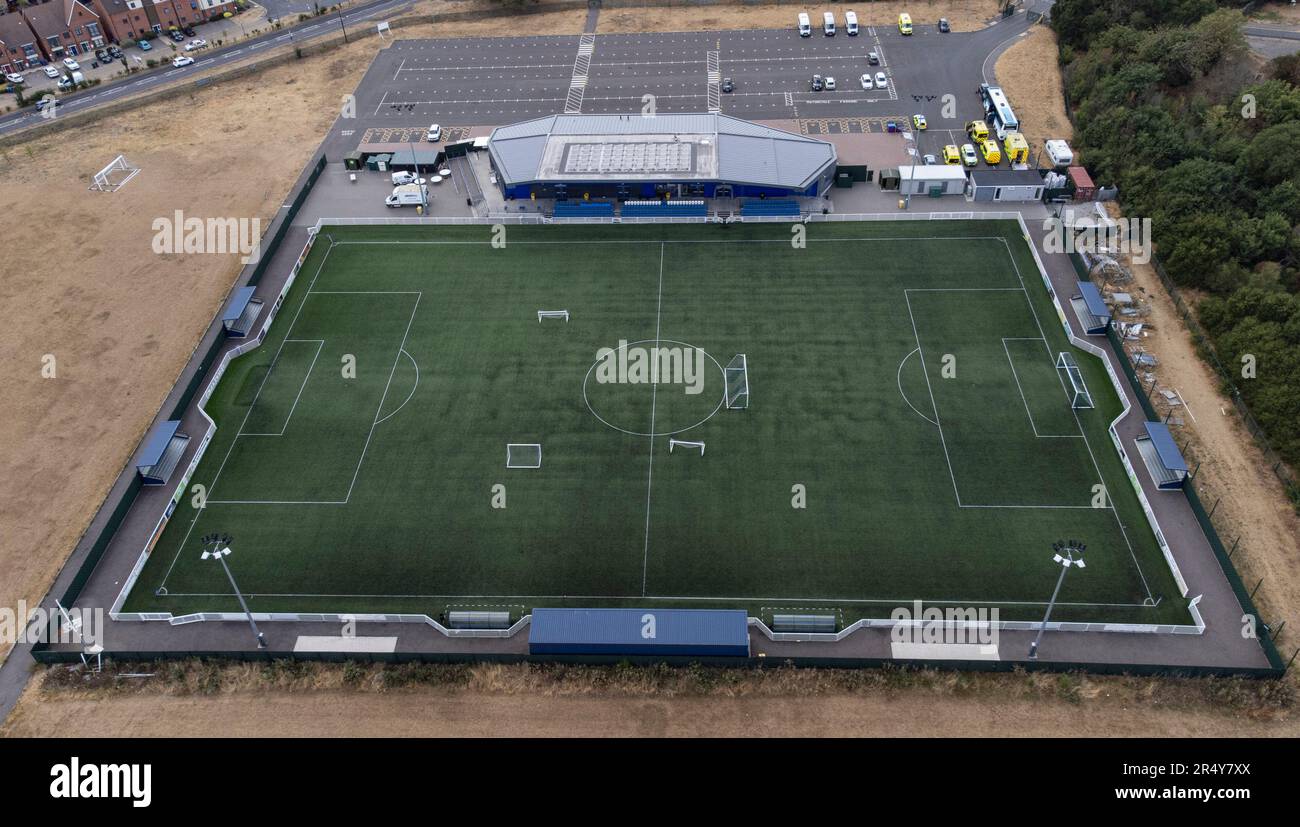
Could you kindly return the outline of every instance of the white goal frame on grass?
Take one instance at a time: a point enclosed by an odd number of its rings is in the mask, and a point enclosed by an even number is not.
[[[517,468],[528,469],[541,467],[542,457],[542,448],[541,444],[531,443],[507,443],[506,468]],[[536,464],[518,464],[513,461],[513,449],[536,448]]]
[[[737,410],[747,409],[749,401],[749,389],[747,373],[747,358],[744,353],[734,355],[724,370],[725,381],[725,404],[728,409]],[[733,392],[733,382],[736,387]]]
[[[1094,402],[1082,376],[1079,366],[1071,353],[1067,352],[1059,352],[1056,364],[1057,370],[1064,370],[1069,379],[1072,390],[1071,405],[1073,409],[1090,409],[1095,407]]]
[[[141,172],[141,168],[128,161],[124,155],[119,154],[112,162],[95,174],[90,190],[105,192],[114,192],[119,189]]]
[[[562,318],[567,324],[569,320],[569,310],[537,310],[538,323],[541,323],[544,318]]]
[[[694,441],[680,440],[669,437],[669,450],[672,454],[674,447],[693,448],[698,448],[700,456],[703,456],[705,451],[705,443],[702,441]]]

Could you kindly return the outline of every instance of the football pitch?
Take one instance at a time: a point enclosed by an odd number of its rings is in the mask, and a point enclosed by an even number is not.
[[[1087,543],[1086,567],[1067,578],[1053,620],[1187,624],[1188,613],[1105,429],[1121,408],[1100,359],[1070,347],[1018,224],[1002,221],[811,223],[801,246],[788,225],[509,226],[502,239],[491,227],[325,227],[261,347],[232,362],[206,408],[218,429],[123,608],[130,612],[239,611],[222,566],[200,559],[202,535],[232,534],[231,568],[253,611],[440,614],[455,609],[509,610],[515,618],[536,606],[741,608],[768,620],[774,612],[836,613],[845,624],[913,604],[998,608],[1003,619],[1039,620],[1059,574],[1050,545],[1065,538]],[[1076,409],[1058,355],[1075,357],[1096,407]]]

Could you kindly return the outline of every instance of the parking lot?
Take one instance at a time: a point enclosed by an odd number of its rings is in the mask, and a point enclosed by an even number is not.
[[[930,128],[916,140],[919,154],[939,154],[946,143],[964,143],[963,123],[983,115],[975,90],[982,79],[983,62],[996,44],[1024,27],[998,26],[975,32],[940,34],[932,22],[918,21],[914,36],[903,36],[893,27],[863,27],[859,35],[799,37],[792,12],[790,29],[400,41],[379,54],[358,88],[357,114],[360,127],[422,127],[428,124],[496,126],[556,113],[671,113],[715,111],[751,120],[797,119],[814,123],[847,119],[907,123],[916,112],[926,116]],[[885,73],[886,88],[863,89],[861,75]],[[836,90],[811,91],[812,75],[835,78]],[[950,94],[954,103],[944,118],[944,96]],[[868,53],[879,55],[879,65],[869,65]],[[732,81],[732,92],[721,91],[727,78]]]

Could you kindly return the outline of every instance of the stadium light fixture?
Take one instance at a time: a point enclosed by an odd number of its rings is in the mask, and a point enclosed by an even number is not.
[[[219,561],[228,578],[244,612],[247,616],[259,649],[265,649],[268,645],[264,635],[258,628],[251,612],[244,598],[237,585],[225,558],[229,556],[232,552],[230,545],[233,539],[228,533],[211,533],[201,538],[204,549],[200,558],[204,560],[215,559]]]
[[[1029,652],[1029,660],[1037,660],[1037,651],[1051,615],[1056,600],[1066,575],[1071,567],[1085,568],[1085,563],[1082,557],[1083,553],[1086,549],[1086,545],[1073,539],[1054,542],[1051,546],[1054,552],[1053,561],[1062,567],[1054,590],[1047,607],[1045,615],[1037,635],[1031,645]]]

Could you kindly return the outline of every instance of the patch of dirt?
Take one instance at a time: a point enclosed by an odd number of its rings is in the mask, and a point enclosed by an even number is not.
[[[828,10],[835,11],[838,26],[843,24],[843,8],[801,4],[777,5],[721,5],[702,7],[606,8],[601,11],[597,29],[598,33],[629,33],[653,31],[681,31],[794,28],[799,12],[808,12],[813,23],[814,36],[820,37],[821,14]],[[900,12],[909,12],[916,26],[936,26],[940,17],[947,17],[954,31],[971,31],[981,29],[1000,15],[1001,3],[996,0],[919,0],[908,2],[882,0],[853,7],[861,26],[894,26]]]
[[[481,691],[402,691],[379,694],[341,690],[298,695],[269,692],[204,697],[139,695],[93,699],[38,698],[30,688],[0,731],[3,737],[53,737],[75,732],[80,737],[905,737],[1094,737],[1255,737],[1300,735],[1296,720],[1257,721],[1206,710],[1164,709],[1100,695],[1077,702],[1015,698],[959,702],[952,695],[920,690],[865,695],[855,694],[803,697],[633,697],[597,694],[585,695],[499,694]]]
[[[1073,128],[1065,110],[1062,75],[1058,61],[1058,45],[1055,33],[1046,25],[1036,25],[997,59],[995,66],[995,77],[1006,92],[1023,124],[1022,131],[1033,152],[1042,148],[1047,139],[1073,139]]]
[[[1296,25],[1300,23],[1300,5],[1288,3],[1267,3],[1257,6],[1248,16],[1251,21]]]
[[[1266,621],[1275,628],[1284,620],[1291,629],[1300,621],[1300,520],[1264,456],[1240,421],[1231,402],[1219,392],[1218,376],[1196,353],[1192,338],[1151,264],[1134,264],[1127,255],[1121,259],[1135,277],[1127,289],[1149,303],[1150,313],[1142,321],[1151,323],[1139,346],[1159,359],[1158,367],[1139,372],[1140,379],[1152,374],[1157,381],[1156,408],[1161,415],[1170,410],[1159,390],[1172,390],[1186,403],[1174,406],[1171,413],[1184,424],[1170,423],[1179,444],[1188,443],[1187,455],[1193,468],[1200,464],[1195,484],[1207,511],[1220,501],[1212,517],[1223,542],[1230,547],[1238,536],[1241,541],[1232,559],[1248,589],[1264,578],[1255,600]],[[1111,201],[1107,206],[1111,217],[1120,217],[1119,207]]]

